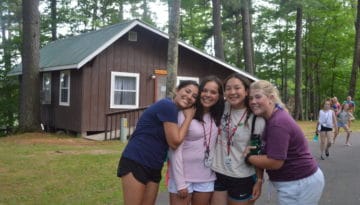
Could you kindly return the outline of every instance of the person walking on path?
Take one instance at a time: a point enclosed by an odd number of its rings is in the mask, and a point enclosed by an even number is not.
[[[350,113],[348,112],[349,106],[348,104],[344,104],[343,103],[341,112],[338,114],[337,119],[337,131],[334,136],[334,145],[335,143],[336,137],[338,136],[340,132],[340,128],[342,128],[345,130],[346,134],[346,139],[345,146],[351,146],[350,142],[349,141],[351,132],[348,126],[348,122],[350,117]]]
[[[337,97],[335,95],[331,100],[331,107],[335,113],[336,117],[340,112],[341,110],[341,106],[339,102],[338,101]]]
[[[287,111],[280,99],[278,90],[268,81],[261,80],[251,83],[250,90],[250,105],[251,109],[255,115],[264,117],[266,125],[263,137],[262,151],[260,155],[252,155],[250,151],[255,147],[249,145],[244,153],[246,162],[255,166],[266,170],[270,181],[277,191],[279,205],[317,205],[321,197],[324,186],[324,176],[316,161],[312,155],[309,148],[308,142],[303,132],[296,122]]]
[[[121,177],[124,205],[154,205],[156,200],[157,195],[161,178],[161,171],[167,155],[168,148],[176,149],[182,142],[185,136],[195,112],[194,104],[198,95],[198,84],[194,81],[182,81],[177,88],[173,99],[167,98],[160,100],[149,107],[145,111],[141,116],[137,124],[136,128],[123,152],[119,162],[117,176]],[[178,124],[178,110],[183,110],[185,120],[179,128]]]
[[[355,111],[355,102],[353,101],[351,96],[348,96],[346,100],[342,103],[344,104],[348,104],[349,105],[349,109],[348,111],[350,115],[350,118],[348,122],[348,126],[349,128],[351,127],[351,123],[354,119],[355,121],[355,115],[354,117]]]
[[[325,153],[326,157],[329,157],[329,148],[331,147],[333,138],[334,137],[333,132],[334,131],[336,136],[338,131],[337,126],[337,120],[335,114],[335,113],[331,108],[331,103],[330,99],[326,99],[323,104],[323,108],[319,112],[319,117],[317,125],[317,130],[320,134],[320,160],[324,160],[323,154],[325,150]]]
[[[263,170],[245,164],[244,158],[241,154],[249,144],[252,132],[252,128],[254,128],[253,134],[257,135],[261,135],[263,131],[265,123],[264,119],[260,117],[255,118],[248,106],[248,91],[250,83],[249,80],[238,74],[232,74],[225,79],[224,86],[224,92],[226,100],[224,113],[221,122],[215,148],[211,154],[213,157],[212,169],[216,172],[215,190],[212,197],[211,205],[252,205],[259,197],[261,193],[263,177]]]
[[[170,199],[170,205],[209,205],[211,197],[214,190],[214,183],[216,178],[215,174],[210,168],[212,160],[209,156],[210,152],[214,147],[224,107],[224,100],[222,83],[220,79],[214,76],[206,76],[201,82],[199,88],[200,97],[196,103],[196,112],[194,118],[191,122],[188,132],[182,144],[175,150],[169,148],[168,169],[169,175],[168,188]],[[184,115],[180,110],[178,120],[178,124],[182,124],[184,120]]]

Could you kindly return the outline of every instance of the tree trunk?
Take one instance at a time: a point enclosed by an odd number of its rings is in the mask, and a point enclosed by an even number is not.
[[[348,95],[355,99],[356,88],[357,76],[360,64],[360,0],[358,0],[357,5],[357,13],[355,25],[356,34],[355,37],[355,42],[354,51],[352,68],[351,77],[349,85],[349,90]]]
[[[20,103],[20,116],[19,123],[21,131],[35,131],[39,130],[40,126],[40,97],[39,66],[39,60],[40,20],[38,8],[39,4],[39,0],[22,0],[23,16],[23,29],[24,33],[23,37],[22,68],[21,96]]]
[[[57,0],[51,0],[50,4],[51,10],[51,30],[52,36],[51,40],[54,41],[57,39]]]
[[[249,4],[248,0],[241,0],[241,7],[243,35],[243,47],[244,51],[245,69],[249,74],[254,74],[253,52],[252,47],[251,29],[250,20]]]
[[[302,114],[302,94],[301,90],[302,86],[302,34],[302,8],[300,4],[297,9],[296,24],[296,34],[295,38],[296,42],[296,57],[295,78],[295,103],[294,118],[297,120],[301,120],[303,119]]]
[[[178,41],[179,35],[180,13],[180,6],[181,0],[173,0],[171,7],[170,5],[169,18],[169,35],[167,63],[167,70],[168,70],[166,86],[166,96],[169,97],[171,96],[174,89],[176,85],[177,72],[178,68]]]
[[[218,59],[224,60],[224,50],[222,37],[221,16],[221,5],[220,0],[212,0],[213,9],[212,18],[213,16],[213,21],[214,29],[213,27],[214,37],[214,41],[215,57],[220,58]]]

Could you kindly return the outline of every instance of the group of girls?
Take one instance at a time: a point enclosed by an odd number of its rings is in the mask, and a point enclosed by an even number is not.
[[[144,112],[139,120],[135,130],[120,158],[117,176],[121,177],[124,205],[151,205],[155,204],[161,178],[161,171],[165,160],[168,159],[168,169],[169,175],[168,186],[170,205],[252,205],[260,197],[263,181],[263,169],[267,172],[270,181],[277,188],[279,204],[317,204],[321,196],[324,185],[324,177],[315,160],[310,153],[305,136],[299,127],[286,110],[278,95],[278,90],[270,82],[261,80],[252,83],[246,78],[235,72],[226,78],[224,82],[214,76],[208,76],[202,79],[199,86],[195,81],[182,81],[177,88],[172,99],[166,98],[155,103]],[[254,146],[250,143],[255,136],[259,138],[261,143]]]

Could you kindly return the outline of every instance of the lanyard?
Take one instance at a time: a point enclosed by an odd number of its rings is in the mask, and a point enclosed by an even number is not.
[[[212,127],[213,121],[211,118],[210,125],[210,135],[207,141],[206,132],[206,131],[204,123],[202,123],[203,130],[204,136],[204,145],[206,149],[206,152],[210,151],[210,143],[212,135]]]
[[[227,124],[227,130],[228,134],[227,141],[227,154],[229,157],[231,149],[232,139],[236,132],[238,128],[238,127],[242,125],[241,122],[247,113],[247,110],[245,110],[239,121],[232,130],[232,132],[230,135],[230,128],[231,114],[231,110],[230,108],[230,112]]]

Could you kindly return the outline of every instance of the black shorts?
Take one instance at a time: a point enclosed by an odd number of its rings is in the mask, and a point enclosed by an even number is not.
[[[220,174],[221,173],[216,173],[216,175],[217,179],[216,179],[214,187],[215,191],[226,191],[228,192],[228,196],[232,199],[242,201],[251,199],[252,197],[253,186],[255,185],[256,179],[256,175],[251,176],[243,178],[236,178]]]
[[[321,127],[320,131],[332,131],[332,128],[326,127],[321,125]]]
[[[135,178],[139,181],[145,185],[150,181],[157,183],[161,182],[161,170],[155,169],[150,168],[140,164],[130,159],[124,157],[120,157],[119,163],[117,171],[117,177],[121,177],[129,173],[132,173]]]

